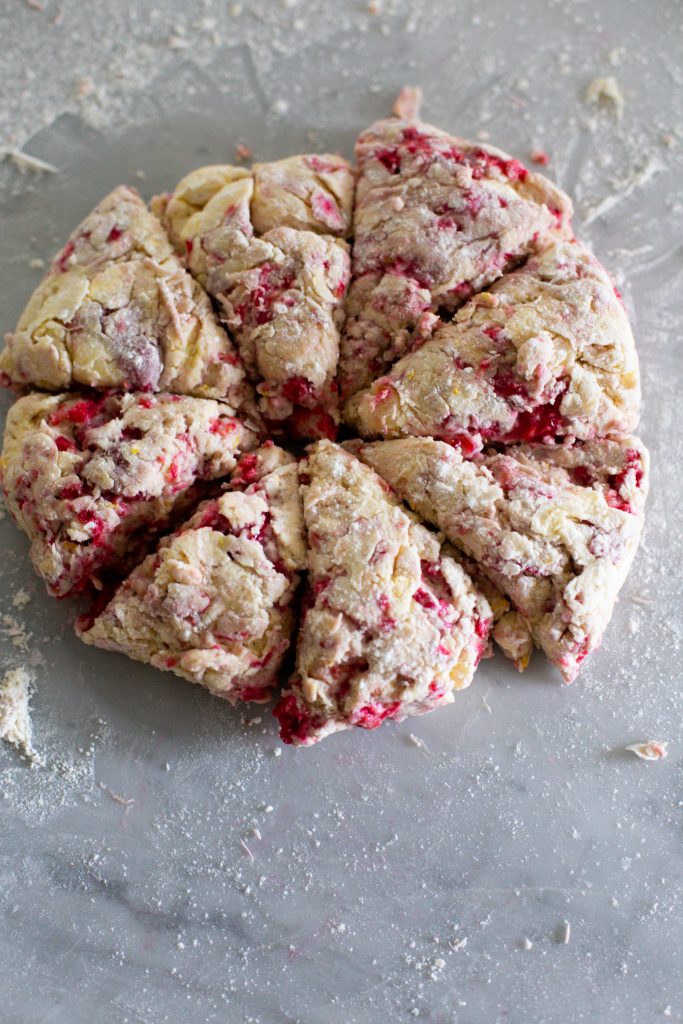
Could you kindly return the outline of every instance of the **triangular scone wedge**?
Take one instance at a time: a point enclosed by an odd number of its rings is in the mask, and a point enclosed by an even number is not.
[[[208,295],[181,265],[162,226],[134,189],[122,185],[107,195],[77,228],[30,299],[14,333],[6,336],[6,347],[0,358],[0,369],[11,384],[57,390],[76,387],[176,393],[225,400],[235,409],[242,408],[252,394],[235,348],[215,316]]]
[[[236,469],[232,485],[236,489],[201,504],[182,529],[163,539],[155,553],[148,556],[131,574],[102,611],[77,623],[77,632],[84,641],[173,672],[232,702],[268,700],[271,690],[294,630],[293,598],[306,557],[296,459],[271,444],[247,457]]]
[[[269,164],[256,164],[253,171],[229,166],[208,166],[192,172],[180,182],[171,196],[157,198],[153,207],[160,212],[178,251],[184,255],[190,269],[222,307],[224,319],[233,334],[250,377],[257,385],[261,411],[274,432],[284,426],[298,437],[327,437],[335,435],[339,417],[336,378],[344,298],[350,274],[349,247],[343,239],[350,234],[354,177],[348,162],[338,157],[303,155]]]
[[[466,455],[481,449],[488,442],[514,442],[570,440],[629,433],[637,424],[640,395],[638,361],[629,321],[608,275],[589,250],[578,242],[558,241],[530,258],[526,264],[472,299],[425,344],[396,363],[387,376],[379,378],[357,403],[357,421],[363,436],[432,436],[460,446]]]
[[[255,432],[232,414],[228,406],[217,401],[167,395],[106,395],[100,398],[34,393],[18,400],[9,410],[0,465],[4,495],[11,513],[30,539],[32,561],[53,596],[61,596],[88,588],[102,570],[123,571],[134,557],[141,557],[140,543],[168,525],[171,515],[202,494],[200,485],[224,476],[234,467],[239,452],[254,448],[258,442]]]
[[[358,176],[354,214],[353,277],[347,304],[347,320],[341,347],[340,376],[342,395],[346,399],[384,373],[389,365],[430,334],[438,322],[439,312],[450,313],[475,292],[485,288],[551,237],[567,233],[571,210],[570,199],[542,175],[530,172],[521,163],[493,147],[456,138],[411,116],[380,120],[361,134],[356,145]]]
[[[311,448],[300,469],[308,544],[309,579],[297,649],[296,674],[275,710],[284,742],[307,746],[333,732],[355,726],[372,729],[388,718],[400,721],[408,715],[423,713],[453,701],[453,692],[467,686],[487,644],[492,611],[459,564],[444,551],[440,537],[423,526],[403,506],[377,474],[339,446],[323,440]]]
[[[358,455],[378,472],[423,518],[437,526],[451,541],[470,555],[527,621],[534,639],[568,683],[574,679],[584,658],[599,645],[637,547],[643,523],[643,510],[648,484],[648,453],[638,439],[596,440],[569,447],[536,445],[512,446],[503,453],[487,452],[473,460],[465,461],[459,451],[442,442],[422,437],[356,445]]]

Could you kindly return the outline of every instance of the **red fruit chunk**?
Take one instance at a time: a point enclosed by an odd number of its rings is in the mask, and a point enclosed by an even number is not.
[[[268,701],[270,697],[270,691],[266,688],[253,686],[251,687],[245,687],[239,691],[239,699],[248,702],[262,703]]]
[[[500,371],[492,378],[491,383],[494,390],[499,396],[507,398],[513,396],[523,396],[528,397],[528,393],[524,384],[510,369]]]
[[[375,156],[390,174],[397,174],[400,170],[401,162],[399,153],[397,148],[388,148],[384,149],[379,149],[375,150]]]
[[[287,422],[293,437],[297,439],[320,438],[326,438],[330,440],[336,440],[338,425],[330,415],[319,408],[315,409],[307,409],[297,406]]]
[[[82,424],[91,421],[97,414],[101,408],[102,400],[98,401],[87,399],[83,399],[69,406],[66,403],[61,405],[49,415],[48,422],[51,426],[55,426],[66,420],[73,423]]]
[[[365,729],[374,729],[378,727],[388,718],[394,717],[401,707],[401,702],[397,701],[386,705],[375,703],[363,706],[355,713],[352,723]]]
[[[60,272],[65,272],[69,265],[69,261],[75,250],[75,245],[73,241],[69,241],[64,248],[55,261],[55,268]]]
[[[594,481],[594,476],[588,467],[584,466],[576,466],[571,471],[571,477],[573,482],[581,486],[591,486]]]
[[[236,423],[233,419],[222,417],[213,421],[210,426],[210,432],[225,437],[232,433],[236,428]]]
[[[477,618],[475,624],[475,632],[477,636],[483,639],[487,639],[490,629],[491,623],[491,619],[485,619]]]
[[[66,485],[60,490],[58,495],[61,500],[72,500],[83,495],[84,492],[82,483],[78,481],[74,483]]]
[[[294,376],[283,382],[282,389],[282,393],[285,398],[296,404],[301,404],[310,399],[315,391],[310,381],[301,376]]]
[[[381,594],[378,599],[378,605],[382,613],[380,625],[383,630],[389,631],[395,628],[396,622],[394,618],[389,614],[390,604],[389,597],[385,594]]]
[[[289,694],[280,699],[273,711],[273,714],[279,722],[281,739],[289,745],[296,741],[304,742],[311,737],[315,730],[324,724],[324,720],[321,716],[317,716],[301,708],[293,694]]]
[[[77,451],[76,446],[73,441],[62,435],[59,435],[55,440],[56,447],[60,451]]]
[[[243,486],[254,482],[257,478],[258,456],[254,453],[249,453],[241,458],[239,462],[237,472],[232,478],[232,482]]]
[[[104,546],[105,542],[104,537],[106,531],[106,527],[102,518],[94,511],[87,509],[82,509],[77,514],[78,520],[84,525],[89,525],[93,544],[99,547]]]
[[[423,588],[419,588],[413,595],[413,599],[419,604],[427,609],[433,609],[438,607],[438,603],[430,593]]]

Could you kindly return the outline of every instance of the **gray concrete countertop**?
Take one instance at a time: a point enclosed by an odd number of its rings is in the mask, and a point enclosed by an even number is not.
[[[539,655],[522,678],[500,657],[482,664],[473,684],[449,710],[372,733],[341,734],[310,750],[279,749],[269,707],[235,710],[177,679],[80,645],[71,633],[72,607],[48,599],[28,563],[26,542],[7,517],[0,524],[3,557],[0,615],[3,666],[32,665],[34,742],[46,763],[29,767],[8,744],[0,744],[0,1018],[10,1024],[371,1024],[422,1021],[438,1024],[619,1024],[683,1020],[681,956],[681,463],[677,369],[681,366],[683,267],[683,12],[676,0],[546,0],[300,2],[5,0],[0,13],[1,280],[0,322],[9,331],[51,255],[77,221],[115,184],[128,180],[149,197],[198,163],[231,159],[239,142],[265,160],[305,148],[351,149],[356,132],[387,109],[403,83],[423,86],[426,118],[461,135],[485,138],[527,161],[536,146],[549,153],[548,172],[576,199],[576,229],[614,273],[634,322],[644,377],[642,433],[654,459],[646,536],[603,646],[573,686],[564,688]],[[669,740],[670,756],[660,763],[642,763],[623,747],[647,739]],[[612,75],[625,103],[587,102],[590,81]],[[54,165],[55,174],[26,167],[18,150]]]

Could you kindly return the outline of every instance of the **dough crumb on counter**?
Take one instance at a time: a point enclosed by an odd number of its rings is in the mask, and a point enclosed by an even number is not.
[[[620,120],[623,115],[625,104],[625,98],[615,77],[610,75],[605,77],[596,77],[589,84],[586,91],[586,100],[591,104],[609,106],[613,114]]]
[[[32,729],[29,704],[31,686],[33,682],[33,676],[23,665],[6,670],[0,684],[0,738],[16,747],[19,752],[30,761],[40,764],[42,760],[33,746],[32,739]]]
[[[641,760],[652,761],[663,760],[668,754],[667,747],[669,742],[664,742],[652,740],[626,746],[626,750],[632,752]]]

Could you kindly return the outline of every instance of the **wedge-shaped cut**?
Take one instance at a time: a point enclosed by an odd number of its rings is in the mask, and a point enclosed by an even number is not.
[[[334,436],[339,418],[336,382],[342,307],[350,272],[348,245],[343,239],[350,233],[354,174],[347,162],[338,157],[303,155],[269,164],[257,164],[252,172],[229,166],[208,166],[192,172],[181,181],[172,195],[154,201],[179,252],[183,253],[192,272],[221,305],[225,321],[236,340],[249,375],[257,385],[261,409],[273,431],[285,425],[297,437]]]
[[[521,614],[512,608],[509,599],[481,571],[477,563],[457,548],[452,547],[452,554],[470,577],[478,591],[484,595],[492,611],[493,619],[492,638],[505,655],[512,661],[519,672],[526,671],[533,651],[533,640],[528,623]],[[346,447],[353,452],[359,446],[357,441],[347,442]]]
[[[140,545],[146,538],[168,525],[170,515],[201,494],[201,484],[223,476],[233,468],[239,451],[253,449],[258,442],[256,435],[221,402],[168,395],[107,395],[95,398],[33,393],[15,402],[8,414],[1,465],[3,490],[11,513],[30,538],[33,564],[53,595],[60,596],[84,589],[104,570],[122,571],[133,557],[141,557]]]
[[[471,454],[490,442],[552,441],[559,437],[570,440],[629,433],[637,423],[640,396],[638,364],[634,341],[625,311],[606,272],[587,248],[576,242],[560,241],[531,257],[525,266],[506,276],[462,307],[431,339],[395,364],[387,376],[379,378],[357,403],[358,424],[364,436],[433,436],[461,446],[465,454]]]
[[[14,333],[7,336],[0,369],[11,384],[57,390],[75,386],[175,393],[225,400],[236,410],[248,400],[251,391],[237,352],[213,312],[208,296],[181,265],[158,219],[151,214],[135,190],[122,185],[109,194],[77,228],[30,299]]]
[[[201,504],[191,518],[176,533],[163,539],[156,552],[150,555],[128,576],[104,610],[77,623],[77,631],[84,641],[173,672],[233,702],[243,700],[259,702],[267,700],[294,629],[293,597],[306,557],[296,459],[270,443],[262,449],[244,457],[233,474],[232,490]]]
[[[472,461],[463,460],[461,452],[442,442],[422,437],[356,445],[359,456],[376,470],[422,517],[440,528],[451,541],[467,553],[510,600],[528,624],[535,641],[569,683],[575,678],[582,660],[599,645],[636,550],[641,532],[648,481],[648,453],[638,439],[596,440],[569,447],[534,445],[512,446],[503,453],[486,452]]]
[[[285,742],[301,745],[311,744],[330,733],[353,726],[372,729],[388,718],[398,720],[453,702],[453,691],[467,686],[487,644],[492,612],[459,564],[444,551],[440,537],[419,524],[374,472],[337,445],[324,440],[312,447],[300,467],[308,545],[309,580],[297,652],[296,674],[275,710]]]
[[[341,349],[340,380],[344,399],[370,384],[394,362],[433,331],[442,312],[451,313],[475,292],[489,285],[550,237],[566,233],[572,207],[569,198],[541,175],[530,172],[517,161],[493,147],[465,142],[417,119],[397,116],[376,123],[361,134],[356,145],[358,177],[354,215],[353,280],[348,296],[346,325]]]

